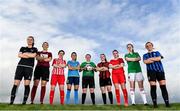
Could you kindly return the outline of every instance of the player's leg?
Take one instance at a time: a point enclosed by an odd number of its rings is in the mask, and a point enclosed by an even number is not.
[[[90,77],[92,78],[88,78],[90,79],[89,84],[90,91],[91,99],[94,106],[95,104],[95,92],[94,94],[95,84],[94,77]]]
[[[36,79],[38,80],[34,80],[33,86],[31,92],[31,104],[35,103],[34,102],[34,99],[36,94],[37,88],[40,80]]]
[[[144,88],[143,81],[138,81],[138,84],[141,96],[143,100],[144,104],[145,105],[149,105],[147,103],[146,94]]]
[[[20,84],[21,80],[14,80],[14,84],[12,88],[11,93],[10,104],[13,104],[15,99],[17,90]]]
[[[101,86],[103,87],[100,87],[102,95],[103,103],[106,104],[106,91],[105,86]]]
[[[112,74],[112,78],[115,89],[116,99],[117,104],[120,105],[120,91],[119,87],[118,76],[117,78],[116,74]]]
[[[24,80],[24,87],[25,85],[24,96],[23,103],[21,104],[26,104],[30,91],[30,80]]]
[[[56,75],[52,75],[51,80],[51,86],[49,98],[49,102],[52,106],[54,97],[55,89],[56,85],[58,81],[57,82],[57,78]]]
[[[64,95],[65,97],[64,87],[65,77],[64,76],[60,76],[58,79],[59,88],[60,94],[60,102],[62,106],[64,103]]]
[[[129,73],[128,75],[130,86],[130,95],[132,103],[132,105],[135,105],[135,73]]]
[[[113,100],[112,87],[111,85],[107,85],[106,87],[107,87],[108,94],[110,102],[110,104],[113,104]]]
[[[23,76],[22,72],[23,74],[23,67],[17,66],[14,79],[14,84],[11,91],[10,104],[13,104],[15,99],[17,90],[19,86]]]
[[[69,104],[70,102],[70,95],[72,84],[73,78],[72,77],[68,77],[67,80],[67,86],[66,99],[66,104]]]
[[[46,80],[42,80],[41,83],[41,88],[40,99],[40,103],[43,104],[44,99],[46,91],[46,87],[47,81]]]
[[[36,66],[34,73],[34,81],[33,86],[31,92],[31,104],[35,103],[34,102],[34,99],[36,94],[37,88],[39,84],[40,78],[40,71],[39,67]]]
[[[155,108],[159,107],[157,105],[157,100],[156,87],[156,73],[152,71],[151,72],[149,71],[148,70],[147,74],[150,86],[150,92],[153,104],[154,108]]]
[[[126,81],[126,79],[124,74],[121,76],[119,76],[119,82],[121,86],[122,92],[123,90],[124,100],[124,106],[126,106],[127,108],[128,104],[128,95],[126,87],[126,83],[125,85]]]
[[[160,87],[164,101],[166,105],[166,107],[167,107],[171,106],[169,105],[169,101],[168,92],[166,86],[165,74],[163,73],[158,73],[157,78],[159,82],[160,86]]]
[[[88,85],[88,81],[87,77],[82,77],[82,104],[86,103],[85,102],[87,90]]]
[[[123,92],[124,98],[124,105],[127,106],[128,106],[128,95],[125,83],[121,83],[121,88]]]
[[[112,86],[111,78],[107,78],[106,81],[105,87],[106,87],[108,94],[110,102],[110,104],[113,104],[113,99],[112,88],[111,90]]]
[[[33,69],[31,68],[25,68],[24,73],[24,87],[25,85],[24,96],[23,103],[21,104],[26,104],[26,102],[28,98],[30,91],[30,84],[32,76]]]
[[[105,79],[101,79],[101,77],[99,80],[100,88],[102,95],[103,103],[106,104],[106,88],[104,82],[105,84]]]
[[[77,78],[74,78],[74,103],[77,104],[79,103],[78,95],[79,83],[79,77],[75,77]]]
[[[42,70],[42,74],[41,79],[42,77],[41,84],[41,92],[40,99],[40,103],[43,104],[44,98],[46,91],[46,85],[49,80],[49,75],[50,73],[49,68],[43,68]]]
[[[140,73],[136,73],[136,80],[138,83],[139,88],[142,99],[143,99],[144,105],[149,105],[147,103],[146,94],[144,88],[144,83],[143,85],[144,79],[144,78],[141,72]]]

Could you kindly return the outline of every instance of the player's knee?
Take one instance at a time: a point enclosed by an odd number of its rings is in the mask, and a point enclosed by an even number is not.
[[[90,89],[90,93],[94,93],[94,89]]]
[[[162,80],[158,82],[160,83],[158,84],[162,85],[166,85],[166,81],[164,80]]]
[[[85,93],[87,92],[87,89],[84,89],[82,90],[84,94]]]
[[[140,91],[144,91],[144,88],[139,88]]]
[[[110,92],[111,92],[111,87],[107,87],[107,91]]]
[[[150,81],[150,85],[156,85],[156,82],[154,81]]]
[[[55,86],[51,86],[51,90],[55,90]]]

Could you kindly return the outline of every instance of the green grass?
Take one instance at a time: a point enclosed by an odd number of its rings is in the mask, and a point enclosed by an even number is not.
[[[22,105],[21,104],[9,105],[4,103],[0,103],[0,110],[112,110],[110,111],[115,110],[180,110],[180,103],[175,103],[171,104],[171,107],[170,108],[166,108],[163,104],[158,105],[158,108],[153,109],[152,105],[146,106],[145,106],[141,104],[139,104],[135,106],[131,106],[131,105],[127,107],[125,107],[122,105],[119,106],[115,105],[62,105],[64,106],[60,105],[52,105],[52,106],[48,104],[44,104],[44,105],[37,104],[31,105],[32,104]]]

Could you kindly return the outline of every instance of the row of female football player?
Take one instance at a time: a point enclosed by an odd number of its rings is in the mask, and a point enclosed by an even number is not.
[[[59,84],[60,98],[60,103],[64,105],[64,100],[65,100],[66,105],[70,103],[70,94],[73,85],[74,91],[74,103],[79,104],[78,93],[80,79],[79,74],[82,70],[82,104],[84,104],[86,98],[87,88],[89,88],[92,101],[92,104],[95,104],[95,98],[94,87],[95,89],[94,72],[99,70],[99,82],[103,100],[104,104],[106,104],[106,92],[108,92],[108,96],[111,104],[113,104],[113,96],[111,88],[113,82],[115,89],[116,101],[119,106],[120,104],[120,87],[123,93],[124,99],[124,106],[128,106],[128,95],[126,87],[126,79],[123,68],[124,64],[123,59],[119,57],[119,53],[116,49],[112,53],[114,58],[108,62],[106,58],[105,54],[100,54],[100,63],[96,64],[91,61],[91,55],[86,53],[85,57],[86,61],[80,64],[77,60],[77,56],[76,52],[72,52],[71,56],[72,60],[66,62],[63,57],[65,53],[62,49],[58,53],[58,57],[53,59],[52,66],[53,66],[51,78],[51,86],[50,90],[49,99],[50,104],[53,104],[55,89],[56,85]],[[43,50],[41,51],[37,51],[37,48],[34,47],[34,39],[31,35],[27,39],[27,46],[20,49],[18,56],[20,59],[16,69],[13,88],[12,87],[11,95],[10,104],[13,104],[16,96],[16,92],[19,85],[22,79],[24,78],[24,84],[25,88],[24,93],[24,98],[22,104],[26,104],[30,91],[30,83],[32,76],[34,64],[34,60],[36,57],[37,63],[34,73],[34,81],[33,86],[31,92],[31,104],[33,104],[37,88],[41,80],[40,103],[43,104],[43,102],[46,90],[46,85],[49,80],[50,71],[49,70],[50,64],[49,64],[52,59],[52,54],[48,50],[49,45],[47,41],[42,44]],[[148,42],[144,45],[148,51],[147,53],[143,55],[143,61],[147,67],[147,75],[150,85],[150,92],[154,107],[157,107],[156,82],[157,81],[159,82],[162,93],[163,98],[165,102],[166,107],[170,107],[169,103],[168,94],[166,87],[166,83],[165,76],[161,60],[163,58],[159,52],[153,50],[153,43]],[[128,52],[125,56],[128,66],[128,77],[130,85],[130,94],[132,105],[135,105],[135,82],[137,82],[139,87],[140,93],[144,103],[144,105],[148,105],[144,88],[143,83],[144,79],[139,61],[141,60],[140,55],[136,52],[134,52],[134,48],[132,44],[127,44],[127,48]],[[64,89],[65,81],[64,68],[68,66],[68,74],[66,82],[67,84],[66,99],[65,96]],[[112,69],[112,75],[109,70],[109,69]]]

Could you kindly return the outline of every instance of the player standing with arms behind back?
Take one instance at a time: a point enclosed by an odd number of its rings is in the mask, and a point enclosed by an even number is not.
[[[124,62],[122,58],[119,58],[119,52],[116,50],[114,50],[113,53],[114,59],[113,59],[110,61],[109,66],[112,70],[112,80],[114,84],[116,96],[117,104],[120,105],[120,92],[119,88],[120,90],[119,85],[120,85],[123,92],[124,98],[124,106],[127,107],[128,105],[128,95],[126,87],[126,78],[125,76],[123,66],[124,68]]]
[[[128,67],[128,75],[130,86],[130,94],[132,102],[132,105],[135,105],[135,83],[137,80],[139,88],[141,95],[142,98],[144,102],[144,105],[149,105],[147,104],[146,95],[144,89],[143,83],[144,79],[144,76],[143,78],[141,67],[139,62],[141,59],[140,55],[136,52],[134,52],[134,46],[131,44],[127,44],[127,46],[128,54],[125,54],[125,60],[127,61]]]
[[[143,60],[146,65],[147,69],[147,74],[151,89],[150,90],[151,96],[153,103],[154,108],[155,108],[159,107],[157,106],[157,102],[156,85],[156,81],[160,82],[159,83],[163,98],[166,105],[166,107],[167,107],[171,106],[169,104],[168,92],[167,91],[166,84],[165,75],[163,67],[161,60],[163,57],[160,53],[159,51],[154,51],[153,48],[154,50],[153,45],[153,43],[149,42],[148,41],[145,45],[145,46],[148,51],[147,53],[143,55]]]
[[[53,59],[52,67],[53,66],[52,74],[51,78],[51,82],[50,97],[50,104],[52,105],[53,103],[55,88],[58,82],[59,87],[60,97],[60,102],[63,106],[64,102],[64,81],[65,83],[64,69],[66,66],[66,62],[63,58],[63,57],[65,54],[66,53],[62,50],[61,49],[58,53],[58,56],[60,57]]]
[[[52,54],[53,53],[49,52],[48,51],[49,44],[47,42],[43,42],[42,46],[43,48],[43,50],[37,53],[36,60],[37,58],[37,63],[34,73],[34,83],[31,93],[31,104],[33,104],[36,93],[36,91],[40,81],[41,79],[41,88],[40,99],[40,103],[43,104],[43,102],[46,90],[46,85],[49,80],[49,73],[50,73],[49,69],[50,65],[49,63],[52,59]]]
[[[29,46],[25,47],[21,47],[20,51],[19,52],[18,56],[20,59],[20,60],[17,66],[14,79],[14,83],[13,87],[11,91],[11,95],[10,104],[13,104],[15,99],[18,86],[19,86],[22,79],[24,76],[24,85],[25,89],[24,92],[24,96],[22,104],[26,104],[26,102],[28,98],[30,90],[30,83],[32,76],[34,64],[34,62],[37,52],[37,48],[34,47],[34,38],[33,36],[29,36],[27,39],[27,45]]]

